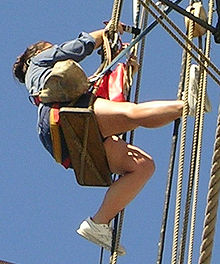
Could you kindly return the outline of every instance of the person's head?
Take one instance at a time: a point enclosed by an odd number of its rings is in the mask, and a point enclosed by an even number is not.
[[[25,83],[25,75],[29,65],[29,61],[31,58],[31,57],[35,56],[46,49],[50,48],[53,45],[49,42],[44,41],[40,41],[34,44],[33,44],[26,49],[24,53],[17,57],[17,59],[13,66],[13,74],[21,83]]]

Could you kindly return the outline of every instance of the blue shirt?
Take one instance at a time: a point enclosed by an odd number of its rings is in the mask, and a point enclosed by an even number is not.
[[[25,78],[25,84],[31,96],[32,95],[39,91],[43,88],[45,81],[46,77],[48,76],[51,71],[53,66],[56,62],[68,59],[72,59],[77,62],[82,61],[86,56],[91,54],[94,49],[95,43],[94,38],[87,33],[82,32],[77,39],[65,42],[59,45],[54,45],[50,48],[40,53],[31,59]]]
[[[91,54],[94,49],[95,41],[88,33],[82,32],[77,39],[65,42],[59,45],[55,45],[48,49],[40,53],[31,59],[30,64],[25,77],[25,83],[30,95],[33,95],[34,93],[39,91],[43,88],[46,78],[51,71],[54,64],[58,61],[69,59],[72,59],[78,62],[82,61],[86,56]],[[47,150],[53,157],[53,150],[50,129],[50,107],[43,104],[40,104],[38,111],[38,131],[39,137],[42,143]],[[63,135],[61,130],[63,161],[68,157],[68,151],[64,139]]]

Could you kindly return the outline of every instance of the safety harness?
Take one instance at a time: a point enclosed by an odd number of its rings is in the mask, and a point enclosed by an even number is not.
[[[126,65],[123,63],[119,63],[117,67],[112,71],[110,71],[104,75],[100,82],[96,82],[94,85],[94,88],[97,88],[96,97],[100,97],[108,100],[122,102],[126,101],[127,94],[126,89]],[[70,157],[63,159],[62,150],[64,146],[64,140],[61,135],[62,129],[60,123],[60,118],[59,113],[61,105],[58,102],[52,105],[50,112],[50,128],[51,136],[53,151],[53,156],[56,161],[61,164],[66,168],[68,168],[71,166]],[[39,98],[35,97],[34,99],[36,104],[39,104]]]
[[[62,132],[60,124],[60,119],[59,114],[60,108],[60,104],[57,103],[52,105],[50,112],[50,128],[51,136],[53,151],[53,156],[56,161],[56,162],[62,164],[66,169],[70,167],[71,167],[70,157],[68,155],[68,157],[64,159],[62,152],[63,147],[64,143],[64,140],[62,136]]]

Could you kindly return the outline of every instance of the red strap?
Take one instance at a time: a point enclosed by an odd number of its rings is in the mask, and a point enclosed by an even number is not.
[[[57,102],[55,105],[54,103],[52,108],[55,110],[53,110],[53,114],[54,122],[56,122],[58,125],[60,120],[59,116],[60,106]]]

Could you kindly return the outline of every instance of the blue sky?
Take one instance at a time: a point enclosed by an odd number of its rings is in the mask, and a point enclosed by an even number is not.
[[[36,126],[37,110],[28,100],[26,90],[13,79],[12,72],[12,66],[16,58],[29,45],[39,40],[48,40],[54,43],[58,43],[74,38],[82,31],[92,31],[103,27],[102,21],[110,19],[113,1],[65,1],[6,0],[1,2],[0,16],[1,20],[1,87],[2,94],[0,98],[1,111],[0,116],[1,126],[0,149],[0,216],[0,259],[10,261],[17,264],[36,264],[40,262],[45,264],[72,263],[99,263],[100,249],[95,245],[86,241],[77,235],[75,231],[83,219],[95,213],[105,193],[105,188],[88,188],[77,185],[74,174],[71,170],[67,171],[57,164],[43,148],[37,136]],[[170,149],[171,136],[173,124],[157,129],[137,129],[135,136],[135,144],[142,148],[154,157],[157,168],[155,174],[137,198],[126,208],[123,228],[122,243],[127,249],[127,255],[118,259],[118,263],[122,264],[135,263],[155,263],[157,256],[157,245],[159,237]],[[163,99],[175,99],[179,80],[182,50],[171,37],[158,26],[147,37],[140,97],[140,101]],[[219,100],[219,87],[209,77],[208,82],[208,93],[212,103],[213,111],[205,116],[205,121],[203,145],[201,164],[201,172],[195,244],[195,254],[193,258],[193,263],[197,263],[203,222],[216,126]],[[170,263],[176,179],[176,165],[168,225],[167,243],[165,248],[164,263]],[[185,169],[184,174],[184,187],[188,176],[193,120],[190,116],[188,123]],[[81,64],[89,75],[93,73],[100,63],[100,59],[96,53]],[[132,8],[131,1],[125,1],[122,12],[122,21],[128,24],[132,24]],[[220,232],[218,227],[216,231],[212,263],[217,264],[219,260]],[[220,46],[214,43],[212,38],[211,53],[211,59],[219,68],[220,58]],[[183,18],[173,12],[170,16],[185,32]],[[103,263],[109,263],[109,253],[105,252]],[[124,35],[125,41],[129,41],[130,35]],[[180,5],[186,7],[187,1]]]

